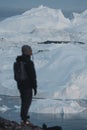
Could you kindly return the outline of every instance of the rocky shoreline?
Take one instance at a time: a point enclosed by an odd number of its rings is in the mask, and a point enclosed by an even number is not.
[[[59,126],[47,127],[46,124],[42,124],[44,125],[41,127],[35,125],[31,126],[23,126],[18,123],[17,122],[8,120],[1,117],[0,118],[0,130],[61,130],[63,129]]]

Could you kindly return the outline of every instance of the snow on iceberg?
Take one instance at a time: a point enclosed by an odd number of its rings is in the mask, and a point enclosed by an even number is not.
[[[83,12],[79,14],[75,13],[73,13],[74,18],[71,20],[71,27],[67,29],[70,29],[68,30],[71,34],[72,39],[71,37],[72,41],[73,39],[77,41],[81,41],[86,42],[87,40],[87,10],[83,11]]]
[[[46,100],[41,99],[43,100],[40,99],[34,102],[33,103],[30,109],[31,112],[36,111],[38,113],[52,113],[50,114],[54,113],[52,114],[63,113],[61,114],[66,113],[78,113],[83,111],[87,109],[83,107],[80,107],[78,103],[74,101],[66,101],[66,102],[62,100],[63,101],[59,100],[61,101],[56,100],[44,99]]]
[[[50,45],[48,49],[50,50],[46,52],[45,51],[42,55],[41,53],[39,58],[38,60],[38,54],[36,57],[37,60],[36,61],[37,75],[39,80],[38,81],[40,87],[41,93],[41,95],[39,92],[39,97],[46,98],[61,99],[78,99],[82,97],[87,99],[86,94],[85,94],[81,92],[82,88],[84,90],[86,90],[86,87],[85,87],[87,83],[86,76],[87,76],[86,73],[87,72],[86,65],[87,54],[86,50],[85,50],[78,45],[69,44],[53,45],[55,44],[51,45]],[[79,81],[79,77],[81,76],[83,77],[82,80]],[[48,47],[48,45],[43,45],[46,47]],[[42,63],[42,67],[41,68],[41,62]],[[85,71],[85,75],[84,73],[81,73]],[[40,64],[38,64],[39,62],[40,59]],[[43,64],[44,61],[44,66]],[[40,69],[39,67],[40,65]]]
[[[80,25],[87,22],[87,10],[84,11],[84,12],[77,14],[79,13],[73,13],[73,17],[74,17],[72,21],[74,23],[72,24],[79,25]]]
[[[0,23],[0,28],[1,30],[10,31],[24,32],[28,31],[26,32],[30,32],[31,26],[32,28],[34,27],[39,28],[37,27],[42,28],[51,28],[55,29],[54,28],[59,30],[62,29],[66,28],[70,22],[70,20],[64,17],[64,16],[61,10],[51,9],[46,7],[40,6],[40,7],[32,9],[28,11],[27,11],[21,15],[9,18],[1,22]]]

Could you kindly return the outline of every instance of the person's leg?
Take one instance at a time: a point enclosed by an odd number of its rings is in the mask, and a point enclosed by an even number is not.
[[[20,116],[21,114],[21,118],[25,123],[28,118],[28,111],[30,107],[32,99],[32,90],[31,89],[29,90],[24,90],[21,94],[21,111]]]

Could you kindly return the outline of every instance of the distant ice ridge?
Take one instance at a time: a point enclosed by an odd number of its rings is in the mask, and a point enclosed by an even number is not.
[[[52,9],[47,7],[41,6],[40,7],[31,9],[27,11],[21,15],[19,15],[7,18],[7,19],[0,22],[0,35],[1,39],[3,37],[8,38],[11,40],[20,41],[24,41],[25,38],[26,42],[28,40],[36,41],[53,40],[73,40],[84,42],[87,40],[87,32],[86,34],[87,26],[87,10],[81,13],[82,14],[73,13],[74,18],[71,20],[65,17],[61,10],[59,9]]]
[[[44,113],[49,111],[49,113],[51,109],[53,113],[56,112],[71,113],[84,111],[86,108],[82,106],[79,105],[75,100],[75,102],[72,100],[87,99],[87,86],[86,88],[87,82],[87,31],[86,33],[87,27],[87,11],[84,11],[84,12],[80,14],[75,14],[74,12],[74,18],[71,20],[65,18],[61,10],[52,9],[42,6],[40,6],[40,7],[32,9],[26,12],[21,15],[9,18],[1,22],[0,23],[0,56],[1,54],[0,61],[0,69],[1,67],[0,74],[0,94],[3,95],[10,95],[12,96],[19,95],[18,91],[16,87],[17,86],[15,80],[14,82],[13,69],[13,64],[15,60],[16,56],[21,54],[21,46],[25,44],[30,44],[33,49],[35,66],[37,74],[38,86],[38,93],[36,97],[40,99],[43,98],[42,103],[43,101],[43,111]],[[37,44],[38,42],[42,42],[47,40],[58,41],[69,41],[68,45],[63,43],[61,44]],[[33,103],[33,105],[31,111],[35,112],[39,112],[41,105],[41,100],[36,99],[37,102],[35,107]],[[60,108],[59,106],[59,102],[56,101],[60,98],[63,102],[60,103]],[[66,103],[65,99],[70,99],[70,101]],[[86,44],[80,44],[77,42],[83,42]],[[35,109],[38,103],[38,109],[37,111]],[[49,102],[49,104],[46,103]]]
[[[59,100],[55,101],[57,100],[44,99],[46,100],[40,99],[38,100],[32,104],[31,108],[30,109],[31,112],[36,111],[38,113],[52,113],[50,114],[54,113],[52,114],[63,113],[61,114],[68,113],[78,113],[83,111],[87,109],[85,108],[80,106],[77,102],[73,101],[57,101]]]
[[[51,9],[46,7],[40,6],[39,8],[35,8],[28,11],[19,16],[12,17],[7,19],[2,22],[1,21],[0,27],[4,32],[4,29],[8,31],[26,32],[30,32],[31,30],[29,29],[34,28],[44,28],[48,29],[51,28],[56,29],[60,30],[58,29],[63,29],[68,26],[68,25],[70,22],[70,20],[65,18],[61,10],[57,9],[59,10]]]

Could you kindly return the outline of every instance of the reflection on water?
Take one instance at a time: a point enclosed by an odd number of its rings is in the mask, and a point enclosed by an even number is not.
[[[37,125],[42,126],[43,123],[46,123],[48,127],[49,126],[53,126],[57,125],[62,127],[63,130],[87,130],[87,111],[84,111],[84,112],[76,114],[44,114],[30,113],[30,117],[32,118],[30,118],[33,123]],[[1,116],[7,119],[16,121],[20,122],[20,98],[18,97],[2,96],[0,96],[0,116]],[[84,104],[85,106],[87,101],[85,100],[81,100],[78,102],[82,104],[83,102],[83,106]]]

